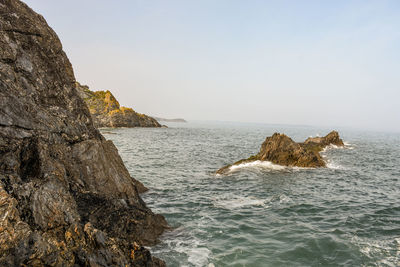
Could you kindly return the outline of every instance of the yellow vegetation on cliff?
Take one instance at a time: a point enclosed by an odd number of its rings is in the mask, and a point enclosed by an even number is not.
[[[132,108],[122,107],[117,100],[109,90],[103,91],[91,91],[88,86],[81,85],[76,81],[76,87],[80,95],[85,101],[94,120],[95,124],[100,125],[97,127],[139,127],[160,127],[161,125],[154,119],[146,115],[135,112]]]

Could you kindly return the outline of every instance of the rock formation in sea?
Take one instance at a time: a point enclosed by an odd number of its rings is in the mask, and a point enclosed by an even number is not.
[[[110,91],[91,91],[88,86],[82,85],[76,82],[76,87],[80,95],[86,103],[92,116],[94,125],[99,128],[102,127],[162,127],[157,120],[144,114],[138,113],[131,108],[121,107],[119,103]]]
[[[264,141],[258,154],[247,159],[241,160],[231,165],[226,166],[218,170],[216,174],[224,174],[229,172],[231,166],[259,160],[264,161],[269,161],[275,164],[286,166],[307,167],[326,167],[326,163],[319,153],[321,151],[327,146],[331,145],[342,146],[344,145],[342,140],[341,140],[337,131],[333,131],[324,137],[320,137],[308,138],[304,143],[296,143],[289,137],[284,134],[275,133]]]
[[[154,214],[141,199],[138,189],[143,191],[144,187],[131,177],[112,142],[105,139],[94,126],[88,108],[77,92],[73,70],[57,36],[44,19],[19,0],[0,0],[0,266],[165,266],[163,261],[153,257],[143,245],[152,245],[168,226],[163,216]]]

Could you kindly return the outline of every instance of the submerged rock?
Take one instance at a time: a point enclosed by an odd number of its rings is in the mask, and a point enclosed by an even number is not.
[[[328,145],[344,146],[343,142],[340,138],[338,132],[333,131],[324,137],[309,138],[303,143],[296,143],[289,137],[284,134],[276,133],[266,139],[261,146],[260,152],[256,155],[249,158],[241,160],[231,165],[226,166],[218,170],[216,174],[223,174],[228,172],[233,165],[237,165],[258,160],[271,162],[275,164],[286,166],[307,167],[315,168],[316,167],[326,167],[326,163],[318,152],[322,151]]]
[[[154,214],[146,205],[139,195],[138,188],[143,191],[144,187],[130,176],[113,143],[105,139],[94,126],[88,109],[76,90],[74,74],[70,63],[55,32],[49,27],[44,19],[19,0],[0,0],[0,186],[0,266],[163,266],[164,262],[151,256],[149,251],[142,246],[156,243],[159,236],[168,226],[163,216]]]
[[[88,86],[81,85],[76,81],[76,87],[80,95],[86,103],[92,116],[94,125],[99,128],[102,127],[162,127],[157,120],[149,116],[135,112],[132,108],[121,107],[119,103],[110,91],[91,91]]]

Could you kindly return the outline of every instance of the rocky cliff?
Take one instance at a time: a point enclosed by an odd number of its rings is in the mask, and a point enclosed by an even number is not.
[[[76,87],[80,95],[86,103],[92,116],[95,127],[161,127],[161,125],[153,118],[149,116],[135,112],[132,108],[121,107],[119,103],[110,91],[91,91],[88,86],[80,85],[77,81]]]
[[[0,0],[0,266],[163,266],[164,262],[151,256],[148,250],[141,246],[154,244],[161,233],[168,227],[164,217],[153,213],[140,198],[136,181],[128,173],[113,143],[105,140],[94,126],[88,109],[76,90],[75,80],[72,68],[57,36],[42,17],[18,0]]]
[[[265,161],[269,161],[275,164],[286,166],[307,167],[315,168],[316,167],[326,167],[326,163],[321,156],[319,152],[323,150],[325,147],[330,145],[343,146],[343,142],[340,138],[338,132],[333,131],[324,137],[309,138],[303,143],[296,143],[289,137],[284,134],[276,133],[266,139],[262,145],[258,154],[247,159],[241,160],[231,165],[225,166],[217,171],[218,174],[224,174],[230,171],[230,166],[258,160]]]

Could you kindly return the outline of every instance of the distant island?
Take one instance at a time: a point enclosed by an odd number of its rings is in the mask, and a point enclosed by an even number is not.
[[[153,118],[160,122],[160,121],[167,122],[174,122],[183,123],[187,123],[187,121],[185,119],[181,118],[168,119],[164,118],[157,117],[153,116]]]
[[[106,127],[162,127],[157,120],[147,115],[136,112],[131,108],[121,107],[117,100],[109,90],[105,91],[91,91],[88,86],[76,82],[75,84],[78,92],[87,105],[92,116],[94,124],[97,128]]]
[[[312,168],[321,167],[326,167],[326,163],[321,156],[320,153],[324,148],[330,145],[341,146],[345,146],[337,131],[333,131],[324,137],[310,137],[302,143],[295,142],[289,137],[284,134],[279,133],[275,133],[271,136],[267,138],[261,146],[260,152],[256,155],[252,156],[247,159],[240,160],[231,165],[226,166],[220,169],[215,173],[220,174],[225,174],[229,172],[232,166],[236,166],[242,164],[257,161],[268,161],[278,165],[296,167],[308,167]]]

